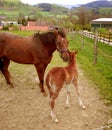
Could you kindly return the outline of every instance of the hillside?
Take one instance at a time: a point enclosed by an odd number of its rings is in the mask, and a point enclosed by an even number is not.
[[[23,6],[26,5],[21,2],[22,1],[17,0],[0,0],[0,7],[5,8],[10,8],[17,7],[20,6],[18,7]]]
[[[82,6],[89,8],[94,8],[107,7],[112,7],[112,1],[102,0],[98,1],[94,1],[90,3],[88,3]]]
[[[112,6],[112,1],[104,0],[97,0],[99,1],[94,1],[83,5],[75,6],[76,5],[72,6],[72,9],[74,9],[78,7],[83,6],[87,8],[103,8],[101,7],[111,8]]]

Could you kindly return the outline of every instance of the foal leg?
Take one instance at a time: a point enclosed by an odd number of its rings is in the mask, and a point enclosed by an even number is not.
[[[59,120],[57,118],[54,111],[54,107],[56,100],[56,99],[58,95],[58,93],[53,94],[50,98],[50,102],[51,112],[52,121],[55,121],[53,122],[58,123]]]
[[[69,100],[70,94],[69,85],[66,86],[67,94],[66,103],[66,107],[69,108],[70,106]]]
[[[78,97],[79,103],[82,108],[82,109],[86,109],[86,107],[84,106],[80,96],[80,91],[79,93],[78,87],[77,80],[74,80],[74,84],[76,89],[76,93]]]
[[[1,71],[5,78],[7,83],[8,84],[12,87],[14,87],[10,80],[10,76],[11,78],[9,71],[8,72],[8,67],[10,63],[10,60],[6,58],[3,58],[3,67]]]

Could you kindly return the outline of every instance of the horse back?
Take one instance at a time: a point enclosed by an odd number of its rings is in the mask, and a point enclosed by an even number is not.
[[[63,71],[62,67],[56,67],[52,69],[48,72],[48,73],[46,77],[46,84],[52,84],[50,85],[55,84],[56,86],[60,86],[58,85],[62,84],[60,85],[64,84],[65,74],[64,69]]]
[[[32,62],[31,49],[31,38],[21,37],[14,34],[9,33],[5,32],[1,33],[0,34],[0,57],[3,57],[4,56],[18,63],[30,63]]]

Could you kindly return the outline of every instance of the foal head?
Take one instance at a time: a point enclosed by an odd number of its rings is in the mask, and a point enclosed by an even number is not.
[[[59,31],[55,30],[54,32],[56,35],[57,36],[56,43],[57,50],[60,52],[61,56],[61,57],[64,61],[68,61],[69,57],[68,43],[67,37],[66,36],[64,32],[63,31]]]
[[[71,64],[75,64],[76,60],[76,54],[79,52],[77,51],[73,52],[69,52],[69,57],[68,64],[70,65]]]

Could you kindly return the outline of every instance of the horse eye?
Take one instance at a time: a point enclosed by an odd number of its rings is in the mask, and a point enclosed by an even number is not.
[[[57,41],[57,45],[60,45],[62,43],[58,42]]]

